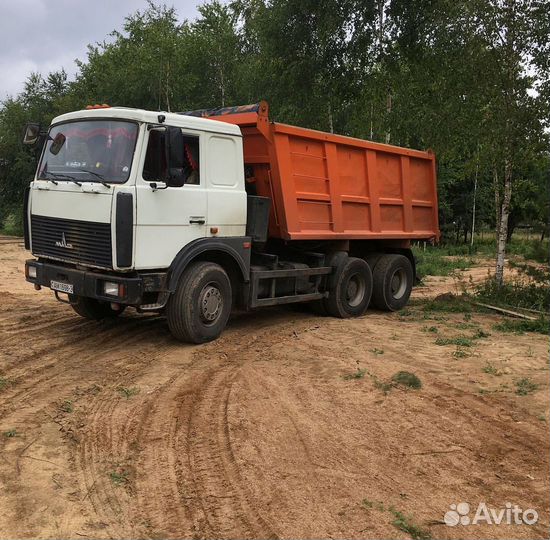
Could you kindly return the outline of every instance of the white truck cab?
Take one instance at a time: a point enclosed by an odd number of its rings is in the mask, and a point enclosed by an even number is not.
[[[66,293],[75,310],[83,316],[97,319],[121,313],[127,305],[133,305],[142,311],[163,309],[189,261],[207,251],[212,259],[215,254],[232,260],[229,265],[246,280],[250,261],[250,238],[246,236],[247,202],[244,173],[241,128],[228,123],[185,115],[115,107],[101,107],[61,115],[54,119],[47,133],[35,177],[31,183],[25,201],[26,245],[36,258],[26,263],[26,278],[37,286],[49,286],[63,302],[58,293]],[[204,316],[211,319],[220,311],[219,290],[213,285],[204,293],[207,308]],[[31,139],[39,134],[34,125],[25,136]]]

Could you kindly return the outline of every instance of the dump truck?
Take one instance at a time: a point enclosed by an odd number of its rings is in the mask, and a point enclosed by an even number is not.
[[[35,288],[50,287],[58,300],[68,303],[80,317],[96,320],[119,315],[127,308],[165,314],[172,336],[184,342],[203,343],[219,337],[234,309],[245,310],[302,302],[318,314],[343,318],[364,316],[369,305],[380,310],[397,311],[407,304],[417,272],[410,242],[417,240],[434,241],[439,237],[435,154],[270,121],[267,102],[252,105],[172,113],[99,105],[56,117],[46,131],[38,124],[27,124],[23,142],[40,148],[36,175],[26,191],[24,205],[25,246],[35,256],[25,263],[25,277]]]

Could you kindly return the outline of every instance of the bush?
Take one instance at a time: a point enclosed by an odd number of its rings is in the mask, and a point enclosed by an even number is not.
[[[550,304],[549,294],[550,289],[547,283],[543,283],[533,279],[524,279],[518,278],[507,281],[500,286],[494,278],[490,277],[476,287],[475,292],[476,298],[483,302],[494,304],[498,306],[510,306],[520,308],[532,309],[540,311],[548,311]]]
[[[1,228],[2,233],[9,235],[18,236],[23,236],[23,225],[22,212],[18,213],[9,213],[6,218],[5,218]]]

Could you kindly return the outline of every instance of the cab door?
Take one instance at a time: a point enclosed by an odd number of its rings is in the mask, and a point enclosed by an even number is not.
[[[136,226],[135,269],[154,269],[167,268],[181,249],[192,241],[206,236],[207,218],[207,200],[202,149],[204,144],[202,133],[184,129],[180,130],[183,136],[178,142],[184,145],[183,162],[174,164],[166,151],[167,130],[162,127],[153,127],[146,132],[140,166],[136,181]],[[177,183],[167,179],[168,174],[176,166],[179,174]]]

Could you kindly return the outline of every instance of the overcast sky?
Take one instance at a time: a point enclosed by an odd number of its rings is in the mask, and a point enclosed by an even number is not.
[[[45,75],[49,72],[63,67],[71,77],[76,72],[75,59],[86,59],[87,44],[103,41],[112,30],[122,28],[125,16],[138,10],[142,10],[147,4],[146,0],[0,0],[0,101],[8,95],[14,95],[22,90],[24,81],[31,72],[37,71]],[[163,0],[165,4],[175,6],[180,20],[193,19],[197,16],[196,6],[202,0]]]

